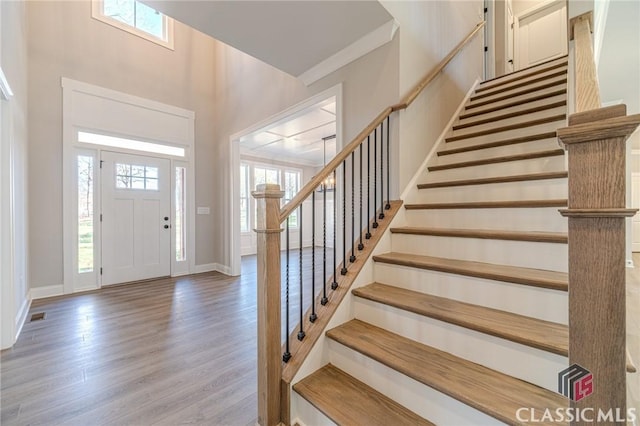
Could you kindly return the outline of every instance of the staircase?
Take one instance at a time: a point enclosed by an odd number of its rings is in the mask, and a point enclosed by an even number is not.
[[[330,363],[293,385],[293,397],[309,418],[298,417],[299,424],[313,425],[322,424],[384,425],[395,424],[521,424],[534,413],[539,419],[545,411],[568,406],[568,400],[556,392],[558,372],[568,367],[567,246],[567,223],[557,210],[567,206],[567,176],[564,152],[558,145],[554,131],[566,123],[567,58],[563,58],[480,84],[467,103],[420,180],[405,201],[405,211],[394,219],[390,231],[390,252],[374,256],[374,282],[352,290],[352,320],[326,331],[326,349]]]

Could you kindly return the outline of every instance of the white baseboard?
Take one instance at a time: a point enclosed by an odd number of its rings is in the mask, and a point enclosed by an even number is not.
[[[33,300],[56,296],[64,295],[64,287],[61,283],[60,285],[53,285],[41,287],[35,287],[30,289],[31,296]]]
[[[17,341],[24,324],[26,321],[31,305],[32,299],[31,295],[31,291],[29,291],[18,312],[16,316],[16,321],[15,328],[16,332],[14,341]]]
[[[480,82],[480,78],[477,78],[463,99],[438,138],[422,164],[409,182],[401,194],[400,199],[405,201],[411,190],[415,188],[417,184],[417,180],[421,177],[429,162],[433,158],[441,144],[443,144],[446,136],[451,129],[456,119],[457,119],[468,100],[473,93]]]
[[[226,275],[231,275],[231,266],[224,265],[217,263],[208,263],[210,264],[195,265],[193,273],[198,273],[215,272],[213,271],[222,273]]]

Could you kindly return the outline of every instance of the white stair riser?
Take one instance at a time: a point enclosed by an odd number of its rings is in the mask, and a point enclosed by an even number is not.
[[[356,298],[355,309],[356,318],[405,337],[452,354],[553,391],[557,389],[557,373],[569,365],[566,357],[554,354],[479,332],[364,299]],[[535,365],[536,369],[522,368],[523,365],[530,366]]]
[[[562,217],[556,208],[515,209],[448,209],[426,210],[406,210],[407,226],[418,226],[444,228],[480,229],[558,232],[567,232],[568,227],[566,218]]]
[[[382,283],[421,292],[475,304],[554,322],[567,324],[568,312],[568,300],[566,291],[562,291],[472,277],[455,274],[376,262],[375,267],[375,280]]]
[[[528,76],[529,73],[536,70],[537,67],[533,66],[530,70],[522,70],[521,72],[517,72],[505,75],[495,79],[480,83],[479,87],[485,88],[494,87],[503,83],[514,81],[524,76]],[[564,68],[566,68],[567,57],[559,58],[539,66],[541,68],[545,68],[545,69],[560,63],[565,63]],[[544,73],[552,72],[554,70],[548,70]]]
[[[539,107],[544,106],[558,102],[566,101],[566,94],[561,94],[531,102],[526,103],[481,114],[458,119],[455,124],[465,124],[475,122],[479,120],[491,119],[511,113],[522,111],[529,110],[535,107]],[[477,113],[471,110],[463,113],[462,114],[470,113]]]
[[[502,119],[487,123],[459,129],[453,130],[450,136],[457,136],[469,134],[477,132],[489,130],[500,127],[520,124],[535,120],[541,119],[567,113],[567,106],[554,107],[556,108],[536,112],[525,115]]]
[[[567,65],[560,68],[556,68],[540,73],[525,77],[499,85],[488,88],[482,87],[479,88],[480,90],[476,92],[477,94],[494,93],[501,90],[508,90],[512,89],[516,86],[523,88],[529,87],[531,85],[542,82],[537,80],[544,79],[544,81],[550,80],[558,78],[567,77]]]
[[[478,98],[475,98],[476,95],[473,95],[470,100],[469,105],[493,100],[508,96],[510,97],[514,95],[523,91],[530,90],[534,90],[545,86],[551,84],[556,83],[560,84],[564,80],[566,80],[566,76],[559,76],[543,81],[534,83],[529,85],[525,87],[520,87],[504,91],[500,91],[491,95]],[[532,92],[527,94],[531,97],[534,92]]]
[[[415,203],[465,202],[482,201],[508,201],[543,199],[567,199],[567,178],[562,178],[531,181],[495,183],[489,184],[448,187],[419,189],[410,202]],[[499,216],[505,216],[499,212],[496,212]],[[521,212],[526,214],[526,208]],[[508,220],[508,217],[502,218]]]
[[[547,88],[528,94],[513,97],[500,101],[493,102],[488,104],[469,108],[470,105],[467,105],[462,113],[486,111],[495,107],[500,107],[511,104],[515,102],[525,101],[534,97],[553,93],[557,93],[559,91],[564,91],[566,97],[567,88],[567,84],[560,84],[552,87]]]
[[[293,411],[298,416],[293,420],[292,424],[298,424],[301,426],[337,426],[337,424],[332,421],[306,400],[295,391],[291,391],[291,404]]]
[[[484,414],[457,400],[437,391],[358,352],[350,349],[335,341],[329,340],[329,356],[332,364],[389,397],[419,415],[441,426],[478,425],[500,425],[504,424]]]
[[[392,237],[392,251],[396,252],[407,253],[495,264],[556,271],[567,272],[568,266],[568,244],[543,243],[469,238],[415,235],[394,233]]]
[[[472,146],[493,142],[513,139],[514,138],[524,137],[536,134],[540,134],[550,132],[554,132],[559,128],[566,126],[566,120],[560,120],[556,122],[547,123],[501,132],[453,141],[444,143],[441,149],[448,148],[456,148]]]
[[[432,171],[429,171],[424,182],[435,182],[453,180],[503,176],[541,172],[565,171],[565,162],[564,155],[557,155],[555,156],[489,164]]]
[[[543,139],[529,142],[491,148],[486,148],[472,151],[446,155],[436,156],[430,165],[438,165],[449,164],[468,161],[501,157],[527,153],[558,149],[560,148],[556,139]]]

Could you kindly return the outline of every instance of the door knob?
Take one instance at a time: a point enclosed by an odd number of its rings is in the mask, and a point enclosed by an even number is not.
[[[164,227],[164,229],[168,229],[169,227],[169,225],[165,224]]]
[[[166,221],[170,220],[169,219],[169,217],[165,216],[164,219]]]

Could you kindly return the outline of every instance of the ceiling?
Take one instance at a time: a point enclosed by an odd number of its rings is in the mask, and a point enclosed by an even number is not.
[[[336,108],[335,97],[328,100],[315,105],[297,115],[275,123],[240,138],[240,150],[241,156],[281,161],[296,164],[317,167],[324,166],[325,158],[329,161],[336,153],[336,139],[334,138],[324,141],[323,139],[336,134]]]
[[[169,16],[294,76],[300,75],[392,20],[391,15],[375,0],[337,1],[244,1],[142,0],[152,7]]]

